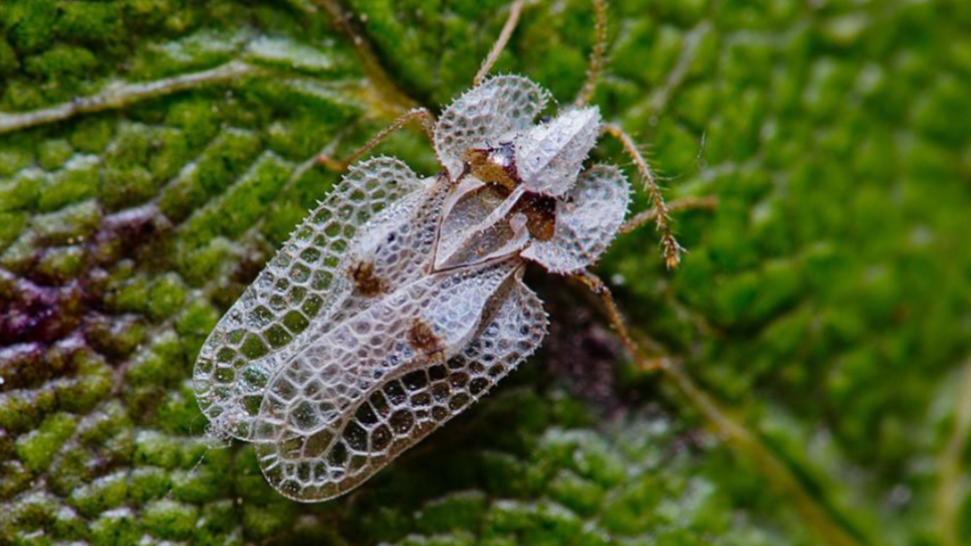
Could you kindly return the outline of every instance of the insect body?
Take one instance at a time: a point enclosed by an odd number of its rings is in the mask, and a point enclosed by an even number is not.
[[[548,323],[540,301],[521,281],[526,264],[531,261],[559,275],[580,273],[601,255],[622,225],[629,199],[629,185],[618,168],[599,164],[583,170],[583,164],[604,129],[596,106],[569,107],[548,121],[536,122],[550,95],[527,78],[501,75],[477,85],[450,105],[435,124],[432,141],[444,171],[421,181],[404,163],[392,158],[374,158],[353,166],[335,191],[299,226],[275,258],[220,321],[202,348],[194,373],[195,391],[214,435],[254,442],[264,476],[282,494],[299,501],[322,501],[352,489],[488,391],[540,345]]]

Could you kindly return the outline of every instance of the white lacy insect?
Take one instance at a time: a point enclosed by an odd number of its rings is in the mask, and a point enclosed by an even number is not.
[[[557,274],[579,274],[602,254],[623,223],[629,200],[629,186],[621,170],[608,165],[582,166],[604,128],[598,109],[582,100],[545,122],[535,122],[550,98],[545,90],[522,76],[501,76],[481,81],[515,23],[521,5],[516,2],[502,35],[472,88],[447,108],[432,129],[433,145],[444,170],[435,177],[420,179],[406,164],[394,158],[378,157],[353,166],[332,194],[296,229],[291,238],[217,325],[202,349],[194,371],[195,392],[214,435],[254,442],[264,476],[282,495],[304,502],[327,500],[352,489],[476,400],[538,348],[548,325],[541,301],[521,280],[528,261]],[[667,222],[667,210],[658,199],[655,220]],[[598,45],[591,74],[594,78],[603,48]],[[598,35],[602,36],[602,3],[598,2]],[[421,110],[408,116],[430,116]]]

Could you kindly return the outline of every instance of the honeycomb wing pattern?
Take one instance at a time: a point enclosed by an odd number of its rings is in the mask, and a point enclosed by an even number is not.
[[[443,207],[452,193],[451,185],[446,177],[438,177],[423,191],[409,195],[373,219],[353,241],[337,270],[348,287],[334,303],[327,320],[321,323],[308,343],[334,326],[363,311],[396,289],[409,284],[430,272],[438,243]]]
[[[339,262],[329,311],[320,315],[290,344],[264,359],[244,366],[241,370],[244,380],[237,383],[235,399],[226,402],[224,412],[216,423],[229,425],[233,437],[251,441],[254,431],[253,424],[259,412],[267,382],[280,365],[287,362],[297,353],[331,331],[334,327],[365,311],[394,287],[406,285],[428,273],[439,224],[440,210],[448,190],[447,180],[440,179],[425,191],[418,191],[404,197],[377,215],[361,229],[351,243],[351,248]]]
[[[463,170],[462,154],[469,148],[482,148],[497,144],[500,140],[513,138],[514,134],[531,126],[549,99],[549,93],[532,81],[520,76],[506,75],[494,77],[468,91],[452,103],[443,113],[435,129],[434,144],[440,162],[446,167],[453,179],[457,179]]]
[[[522,256],[538,263],[551,272],[563,274],[574,272],[591,264],[604,252],[617,233],[626,213],[629,202],[629,185],[623,173],[614,166],[596,165],[581,174],[569,193],[557,202],[557,215],[554,237],[548,241],[535,240],[522,252]]]
[[[252,441],[277,443],[296,436],[306,436],[334,426],[349,408],[387,375],[400,367],[409,365],[420,359],[418,352],[409,343],[409,330],[412,322],[420,313],[418,307],[429,299],[430,285],[420,281],[396,297],[392,296],[338,326],[293,358],[272,377],[266,387],[260,413],[255,423]]]
[[[211,422],[210,433],[217,437],[245,437],[248,433],[245,415],[258,409],[265,380],[294,344],[294,339],[305,334],[312,321],[326,313],[336,297],[346,289],[339,273],[339,257],[363,225],[397,201],[424,188],[422,183],[408,166],[395,158],[378,157],[352,167],[332,193],[296,229],[283,247],[240,298],[221,319],[202,347],[193,372],[194,387],[199,405]]]
[[[342,417],[348,408],[358,404],[372,390],[379,387],[384,377],[401,369],[422,365],[432,360],[444,360],[458,353],[469,341],[481,321],[488,301],[519,264],[519,260],[508,260],[486,266],[428,276],[384,298],[364,312],[352,317],[296,355],[272,377],[266,387],[253,438],[256,442],[278,442],[297,435],[309,435],[331,426]]]
[[[368,479],[399,455],[486,394],[492,387],[539,347],[546,333],[547,319],[540,300],[516,276],[510,278],[495,296],[475,338],[458,354],[446,361],[433,361],[421,366],[404,368],[389,376],[332,426],[312,434],[295,436],[276,442],[256,444],[256,449],[261,467],[269,482],[283,495],[302,502],[323,501],[345,493]]]
[[[516,140],[516,162],[518,173],[524,184],[530,191],[555,197],[565,194],[573,185],[591,149],[595,146],[601,126],[599,109],[595,107],[564,110],[549,122],[535,125]]]

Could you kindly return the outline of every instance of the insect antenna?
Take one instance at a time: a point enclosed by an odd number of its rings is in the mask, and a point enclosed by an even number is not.
[[[661,245],[667,268],[672,269],[680,263],[680,258],[684,250],[672,234],[670,212],[652,171],[631,137],[622,128],[614,124],[605,124],[602,129],[604,133],[616,138],[633,161],[643,181],[655,212],[654,221],[658,230],[661,234]]]
[[[508,17],[498,38],[492,47],[490,51],[473,80],[473,86],[478,86],[488,74],[492,67],[494,65],[505,46],[508,42],[518,22],[522,7],[523,0],[515,0],[511,6]]]
[[[575,106],[582,107],[591,101],[597,85],[603,66],[606,47],[607,32],[606,9],[606,0],[593,0],[596,20],[595,27],[595,41],[593,50],[590,57],[589,66],[585,82],[574,102]]]

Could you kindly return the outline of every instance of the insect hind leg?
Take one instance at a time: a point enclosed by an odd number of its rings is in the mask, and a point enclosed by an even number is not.
[[[343,160],[336,160],[326,155],[319,155],[317,161],[321,164],[336,171],[343,171],[371,150],[383,142],[391,135],[414,120],[418,120],[421,124],[423,130],[430,142],[434,143],[434,131],[436,120],[433,114],[424,107],[412,109],[398,117],[384,129],[369,139],[365,144]]]
[[[631,336],[628,328],[617,306],[612,293],[603,281],[596,275],[588,271],[584,270],[572,276],[601,300],[608,318],[620,337],[623,344],[634,360],[639,369],[646,371],[664,368],[667,364],[666,359],[647,359],[641,352],[637,344]]]
[[[473,86],[478,86],[486,77],[505,47],[517,25],[522,8],[523,0],[515,0],[511,6],[507,19],[500,34],[473,80]]]

